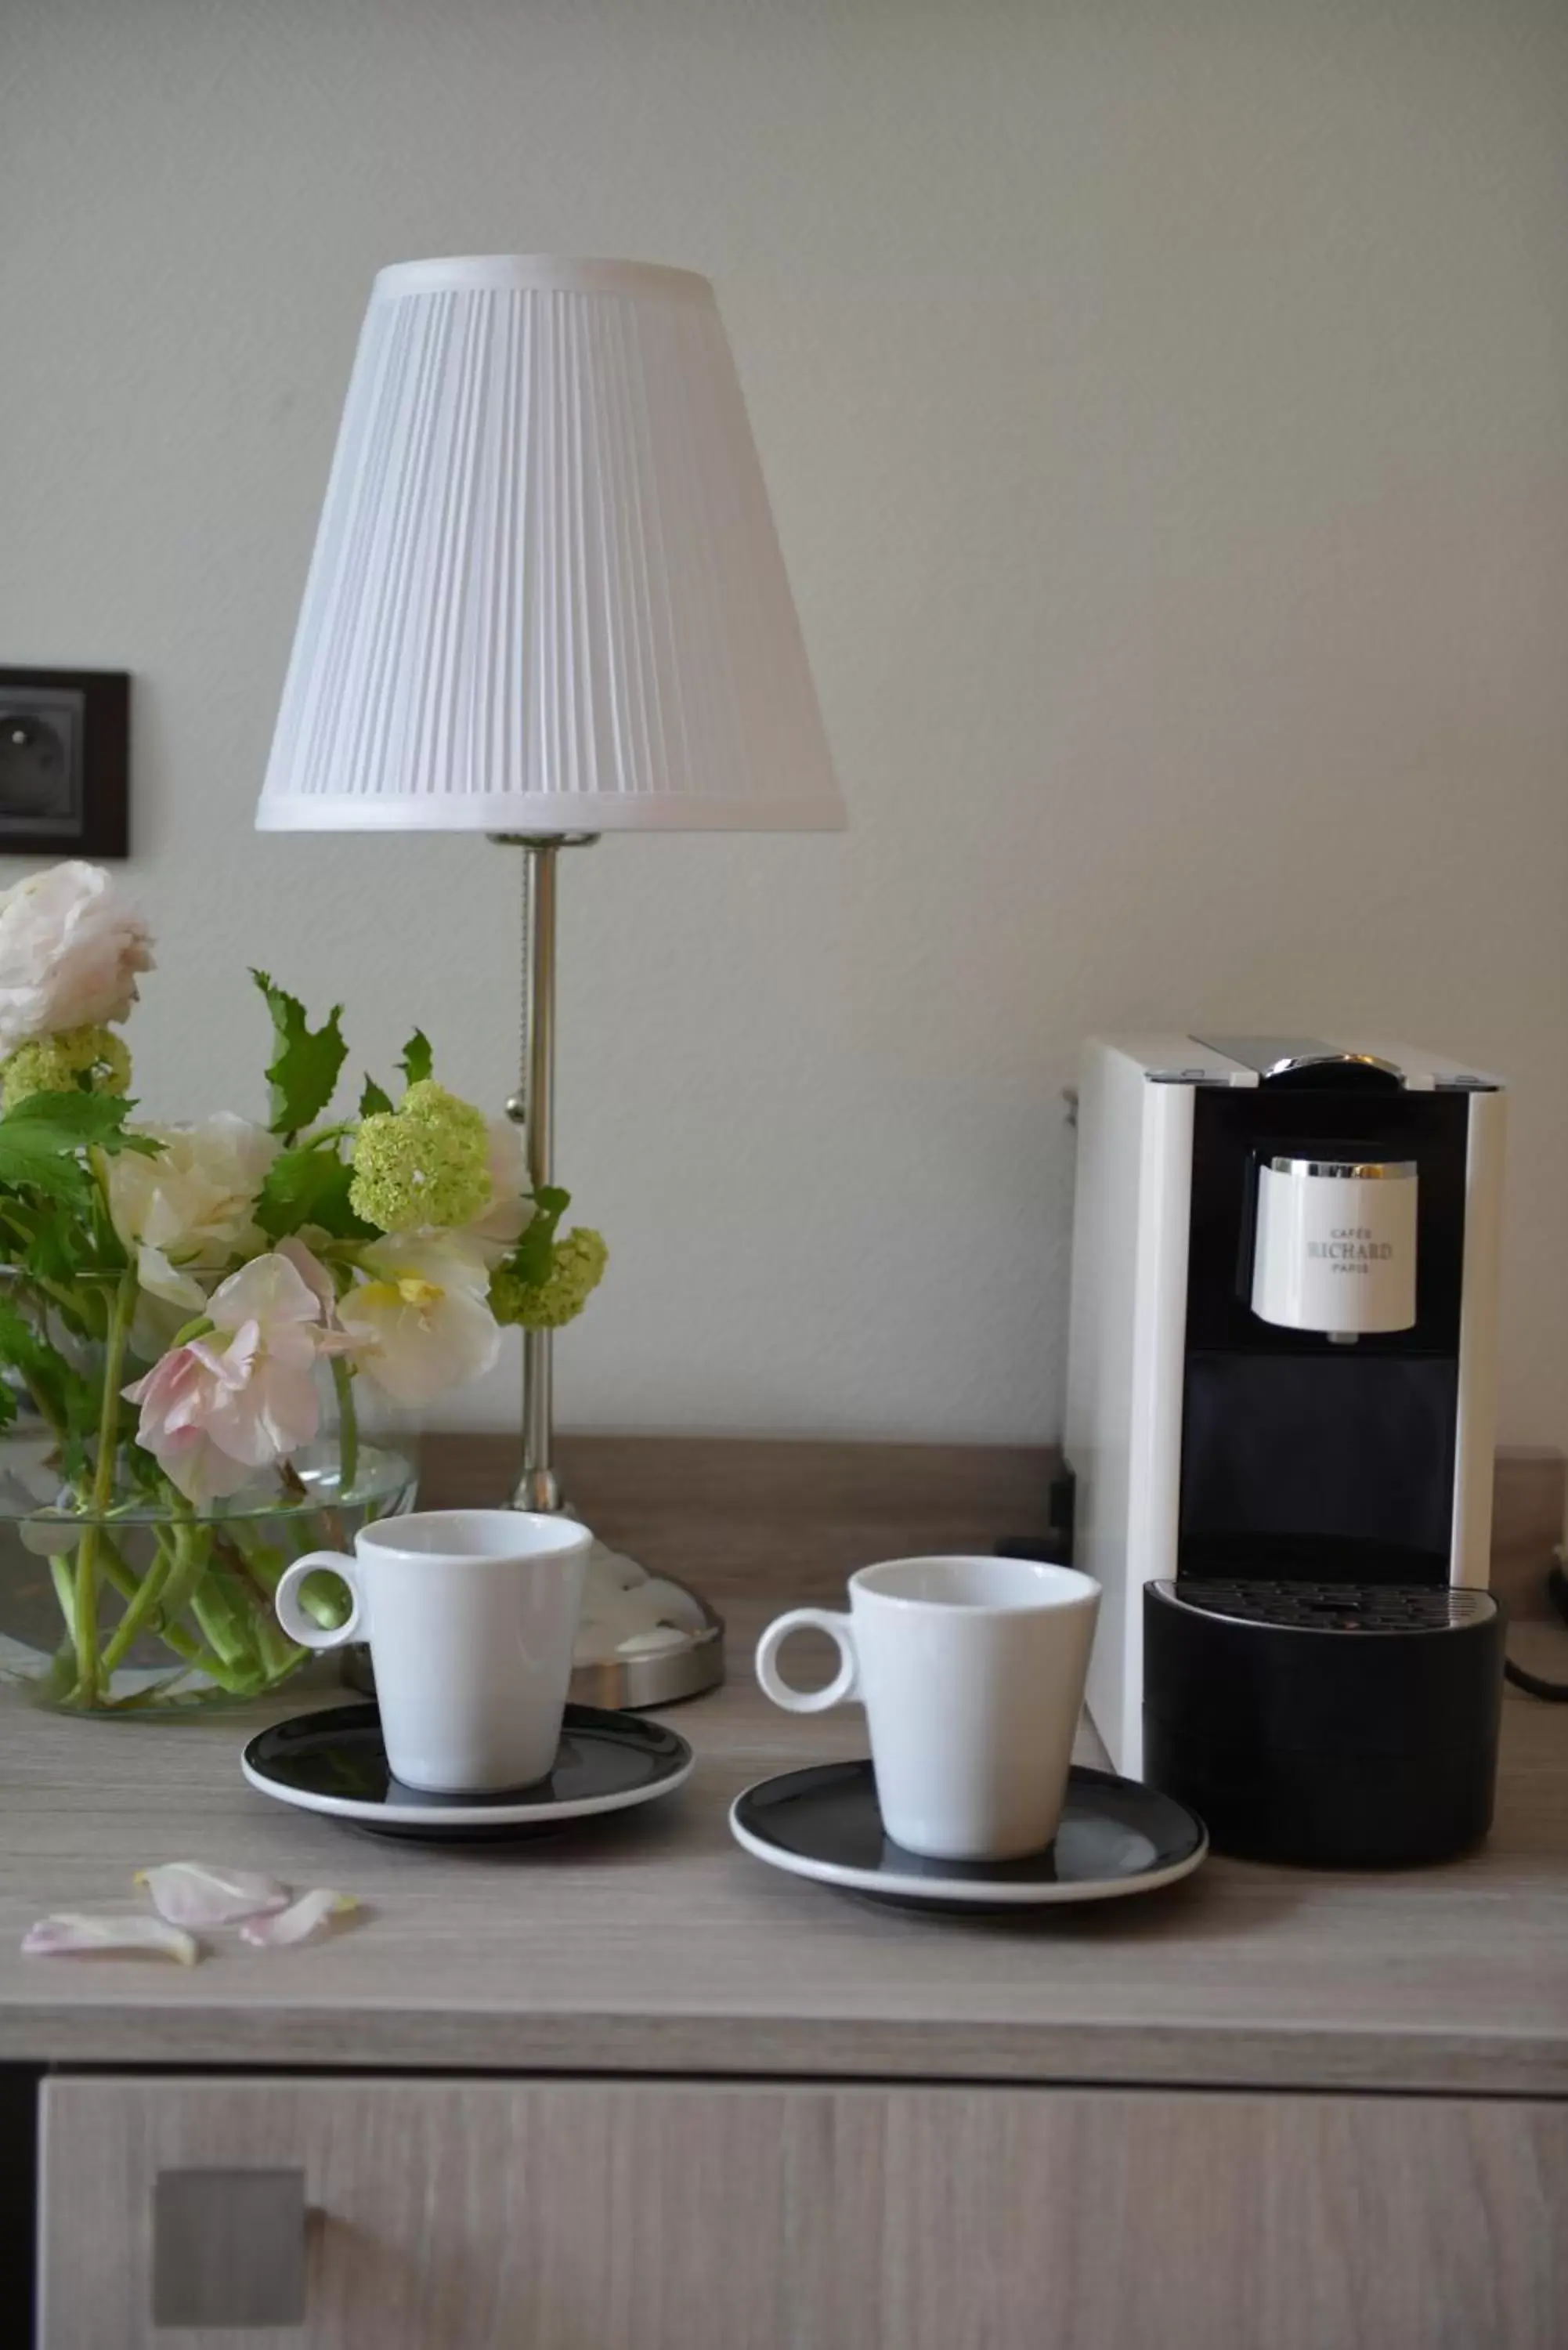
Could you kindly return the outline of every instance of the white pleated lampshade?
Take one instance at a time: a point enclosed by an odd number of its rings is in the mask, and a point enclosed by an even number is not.
[[[358,350],[256,821],[263,829],[444,828],[539,834],[634,828],[833,828],[845,819],[744,405],[711,285],[686,271],[619,263],[501,256],[400,264],[379,274]]]

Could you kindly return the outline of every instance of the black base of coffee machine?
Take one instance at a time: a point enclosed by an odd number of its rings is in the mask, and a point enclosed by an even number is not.
[[[1467,1588],[1185,1579],[1147,1584],[1144,1596],[1145,1778],[1200,1814],[1217,1851],[1263,1860],[1326,1866],[1388,1866],[1445,1859],[1480,1840],[1491,1824],[1505,1627],[1490,1594]]]

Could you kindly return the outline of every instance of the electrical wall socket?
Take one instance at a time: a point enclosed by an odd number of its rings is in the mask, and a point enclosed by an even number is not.
[[[0,852],[121,858],[129,854],[129,676],[124,673],[0,668]]]

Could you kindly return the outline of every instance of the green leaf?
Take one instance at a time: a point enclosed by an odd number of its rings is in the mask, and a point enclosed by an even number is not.
[[[365,1080],[358,1107],[358,1115],[362,1118],[378,1114],[390,1113],[394,1107],[390,1098],[376,1081],[367,1076]]]
[[[66,1113],[79,1107],[94,1110],[99,1097],[73,1093],[32,1096],[0,1120],[0,1182],[36,1189],[63,1201],[86,1203],[90,1189],[87,1170],[78,1155],[85,1139]]]
[[[21,1261],[26,1271],[37,1278],[64,1285],[71,1283],[83,1269],[90,1269],[90,1245],[86,1247],[78,1219],[57,1202],[37,1210],[27,1220],[28,1239]]]
[[[552,1269],[552,1252],[557,1227],[570,1202],[570,1193],[558,1186],[541,1186],[535,1195],[535,1212],[504,1264],[519,1282],[533,1287],[544,1283]]]
[[[90,1210],[91,1186],[86,1171],[73,1157],[40,1153],[36,1159],[21,1154],[0,1139],[0,1184],[27,1188],[44,1194],[82,1213]]]
[[[113,1154],[128,1150],[156,1157],[163,1147],[153,1138],[126,1133],[125,1120],[132,1105],[123,1097],[73,1091],[31,1095],[0,1118],[0,1184],[31,1188],[66,1204],[81,1207],[90,1202],[94,1191],[82,1154],[93,1148]]]
[[[404,1049],[399,1065],[409,1086],[431,1078],[433,1066],[432,1048],[422,1032],[416,1028]]]
[[[109,1280],[124,1267],[126,1253],[115,1235],[97,1230],[100,1220],[107,1224],[100,1194],[95,1191],[86,1211],[79,1203],[61,1201],[33,1190],[10,1191],[4,1205],[7,1232],[4,1247],[4,1263],[27,1284],[42,1284],[48,1292],[48,1312],[76,1336],[101,1340],[107,1323]],[[9,1288],[0,1292],[19,1306],[30,1297],[30,1289]]]
[[[132,1150],[144,1155],[158,1156],[164,1146],[154,1137],[128,1132],[125,1122],[135,1104],[123,1097],[74,1089],[57,1092],[47,1091],[30,1094],[0,1119],[0,1130],[25,1138],[45,1138],[49,1148],[62,1151],[90,1146],[110,1151]]]
[[[112,1139],[122,1125],[131,1105],[121,1097],[75,1089],[60,1092],[42,1091],[29,1095],[9,1111],[0,1124],[8,1132],[36,1131],[55,1138],[54,1148],[69,1149],[84,1144],[101,1144]]]
[[[92,1384],[44,1339],[11,1304],[0,1300],[0,1362],[18,1372],[43,1410],[67,1439],[81,1440],[97,1425],[99,1399]]]
[[[339,1239],[378,1238],[377,1229],[357,1216],[348,1202],[353,1168],[339,1158],[336,1147],[316,1144],[282,1151],[270,1167],[256,1206],[256,1223],[274,1241],[313,1225]]]
[[[317,1118],[329,1103],[348,1049],[340,1031],[341,1005],[334,1006],[323,1026],[312,1031],[301,1002],[275,985],[267,973],[253,969],[252,977],[265,998],[273,1022],[276,1052],[265,1073],[270,1084],[269,1121],[272,1132],[292,1137]]]

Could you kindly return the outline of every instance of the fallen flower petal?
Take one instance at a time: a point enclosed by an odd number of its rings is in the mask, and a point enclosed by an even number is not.
[[[113,1953],[169,1957],[186,1966],[195,1965],[202,1952],[196,1939],[182,1928],[157,1916],[139,1911],[115,1914],[55,1913],[39,1920],[27,1929],[21,1945],[23,1955],[45,1956]]]
[[[359,1906],[354,1898],[328,1888],[314,1888],[305,1893],[282,1911],[251,1917],[241,1927],[241,1939],[257,1948],[294,1946],[323,1938],[329,1930],[332,1918],[355,1910]]]
[[[259,1873],[217,1868],[195,1861],[178,1861],[136,1872],[135,1884],[145,1890],[160,1917],[177,1926],[200,1928],[224,1925],[287,1908],[289,1890],[278,1881]]]

